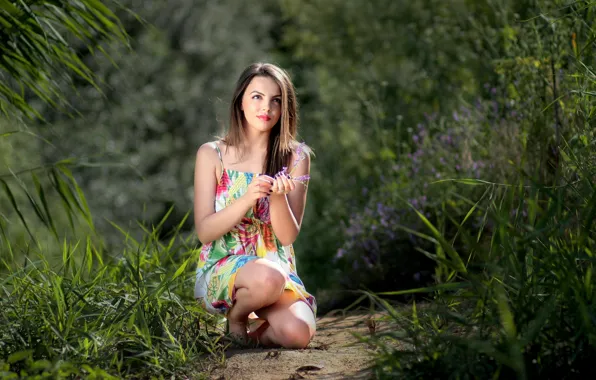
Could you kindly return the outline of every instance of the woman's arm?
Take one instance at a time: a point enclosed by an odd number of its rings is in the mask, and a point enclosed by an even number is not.
[[[270,217],[274,233],[283,246],[292,244],[296,239],[300,231],[307,197],[307,186],[298,182],[294,182],[295,188],[287,194],[272,194],[270,197]],[[294,171],[293,177],[297,177],[310,174],[310,157],[307,153],[304,159],[300,160]]]
[[[258,198],[269,195],[270,184],[267,180],[271,177],[261,178],[257,182],[261,184],[261,189],[254,183],[250,183],[248,192],[230,205],[215,213],[215,199],[217,183],[217,167],[221,166],[217,153],[213,147],[208,144],[204,144],[197,150],[194,181],[194,219],[196,232],[201,243],[206,244],[218,239],[229,231],[240,222],[249,209],[255,205]]]

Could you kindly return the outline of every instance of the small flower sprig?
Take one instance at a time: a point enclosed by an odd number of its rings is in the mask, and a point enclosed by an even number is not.
[[[291,169],[288,172],[288,167],[284,166],[279,174],[286,175],[290,179],[297,182],[302,184],[306,187],[310,179],[310,175],[304,175],[296,177],[293,177],[292,174],[295,170],[300,161],[306,158],[306,154],[304,150],[305,143],[300,143],[296,150],[296,159],[293,161]]]

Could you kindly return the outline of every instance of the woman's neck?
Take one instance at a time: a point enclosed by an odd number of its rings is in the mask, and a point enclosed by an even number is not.
[[[269,138],[270,132],[263,132],[257,131],[249,127],[244,129],[245,132],[244,137],[244,143],[243,141],[245,151],[247,154],[258,153],[262,153],[267,151],[269,142]]]

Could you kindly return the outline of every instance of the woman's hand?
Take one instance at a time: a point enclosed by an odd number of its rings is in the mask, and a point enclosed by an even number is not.
[[[256,175],[248,186],[247,191],[240,198],[252,207],[257,203],[258,199],[269,196],[271,193],[271,188],[275,180],[271,177],[266,175]]]
[[[289,175],[284,172],[279,172],[281,173],[276,174],[271,189],[273,194],[287,194],[293,190],[294,190],[296,185]]]

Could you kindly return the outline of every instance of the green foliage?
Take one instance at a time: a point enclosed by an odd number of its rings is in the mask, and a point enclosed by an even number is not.
[[[438,262],[451,280],[438,285],[431,292],[433,304],[421,310],[412,309],[412,315],[391,315],[401,333],[391,333],[374,339],[381,348],[377,363],[381,379],[396,376],[408,378],[428,377],[471,378],[557,378],[593,376],[591,361],[596,349],[594,338],[596,334],[592,320],[596,312],[593,274],[593,254],[596,244],[593,238],[593,222],[595,209],[594,184],[595,166],[591,165],[575,174],[579,177],[561,187],[520,186],[508,187],[489,185],[489,200],[481,207],[488,215],[492,230],[490,244],[478,253],[483,258],[469,265],[466,272],[454,271],[456,267],[450,257]],[[575,152],[584,158],[594,158],[593,149],[584,148]],[[396,339],[410,344],[408,351],[393,349]],[[458,230],[465,240],[474,240],[466,227]]]
[[[0,15],[3,56],[0,68],[5,74],[1,87],[0,109],[15,118],[3,120],[0,126],[0,188],[0,278],[0,372],[3,378],[109,378],[189,375],[199,378],[206,367],[196,368],[199,356],[217,357],[221,351],[215,327],[217,320],[201,311],[189,292],[194,281],[195,244],[180,235],[180,224],[170,228],[169,240],[164,242],[160,233],[171,210],[152,229],[144,229],[140,240],[125,234],[121,252],[106,250],[102,237],[98,235],[78,175],[71,170],[86,163],[56,150],[57,146],[22,122],[21,117],[42,117],[38,111],[43,105],[30,98],[30,92],[55,111],[44,110],[45,116],[67,110],[64,106],[75,106],[65,84],[89,85],[96,96],[102,79],[88,64],[88,54],[97,50],[106,53],[100,42],[111,41],[126,42],[126,35],[115,14],[98,1],[59,2],[22,1],[0,3]],[[44,148],[58,153],[48,158],[39,154]],[[73,74],[84,81],[69,81]]]
[[[61,247],[61,239],[91,234],[96,241],[98,236],[93,233],[95,228],[85,198],[72,173],[72,160],[65,160],[43,164],[36,154],[41,144],[48,144],[16,119],[9,119],[9,122],[0,122],[0,132],[8,129],[0,140],[0,165],[4,170],[0,175],[0,237],[0,248],[2,252],[0,260],[18,261],[13,252],[28,252],[29,248],[40,249],[45,248],[46,258],[51,261]]]
[[[315,151],[306,215],[297,245],[299,271],[310,290],[332,288],[381,290],[383,298],[430,293],[431,306],[413,308],[410,315],[399,314],[382,298],[372,296],[401,328],[369,339],[377,348],[378,377],[524,378],[565,377],[585,364],[594,353],[593,290],[595,141],[594,2],[497,0],[451,1],[307,1],[270,0],[246,7],[233,0],[220,2],[166,1],[123,2],[141,17],[122,9],[103,19],[87,24],[97,2],[77,2],[76,14],[71,1],[47,10],[47,2],[36,2],[32,13],[22,13],[31,2],[14,2],[27,22],[1,35],[33,44],[2,44],[2,48],[28,53],[27,60],[1,61],[0,65],[23,64],[3,86],[17,91],[0,99],[31,115],[38,111],[49,124],[24,126],[4,120],[0,126],[0,251],[7,276],[3,284],[0,371],[41,376],[165,376],[188,372],[186,365],[201,353],[218,353],[215,335],[190,327],[195,319],[213,325],[190,298],[195,251],[187,210],[191,209],[194,156],[198,145],[213,138],[227,118],[225,106],[239,71],[253,61],[272,60],[289,69],[297,85],[301,107],[301,136]],[[37,33],[49,17],[66,24],[54,28],[63,35],[73,26],[72,41],[51,29],[43,40]],[[133,48],[111,43],[97,45],[98,40],[124,39],[126,34]],[[66,118],[55,105],[73,107],[78,116]],[[27,87],[49,106],[32,100],[17,86]],[[89,44],[106,57],[89,57]],[[65,19],[50,13],[61,8]],[[74,74],[84,80],[62,78]]]
[[[451,222],[456,215],[466,215],[468,203],[459,198],[462,189],[456,183],[482,180],[504,181],[504,173],[510,172],[507,156],[493,157],[491,152],[505,151],[516,153],[504,132],[508,129],[505,121],[499,121],[492,112],[491,103],[478,100],[476,106],[471,108],[463,107],[448,117],[429,116],[425,123],[420,123],[414,128],[408,128],[409,140],[402,143],[403,156],[398,159],[392,168],[384,173],[377,188],[365,190],[369,198],[363,210],[353,212],[343,231],[345,239],[335,258],[338,265],[339,288],[358,289],[364,288],[374,291],[406,289],[429,281],[434,269],[430,258],[445,257],[444,247],[437,247],[436,253],[429,253],[433,246],[426,243],[421,230],[427,229],[418,212],[437,222],[442,232],[452,227]],[[469,231],[478,230],[483,221],[476,211],[467,225]],[[481,188],[472,188],[468,195],[482,194]]]
[[[74,75],[96,87],[96,78],[93,72],[81,59],[81,52],[77,51],[75,45],[80,43],[88,53],[94,54],[96,49],[103,52],[100,42],[104,40],[126,42],[127,38],[115,14],[101,2],[96,0],[58,1],[24,0],[26,1],[3,1],[0,5],[0,36],[2,56],[0,63],[0,73],[2,80],[0,84],[0,110],[6,115],[15,110],[22,112],[27,117],[41,117],[40,113],[31,106],[28,94],[31,93],[50,105],[63,108],[65,99],[60,88],[64,80],[70,83],[70,76]]]
[[[528,10],[539,16],[513,26],[505,18],[500,30],[507,37],[500,48],[501,60],[495,61],[496,83],[486,89],[493,95],[492,112],[482,112],[492,121],[488,129],[480,123],[473,124],[485,139],[475,152],[484,153],[489,167],[500,170],[435,184],[444,196],[434,194],[433,199],[444,201],[427,209],[436,227],[422,220],[427,232],[410,230],[408,225],[399,227],[435,245],[437,252],[425,252],[436,261],[436,286],[370,295],[389,315],[389,319],[398,329],[367,340],[379,348],[376,367],[379,378],[577,378],[594,377],[591,362],[596,349],[593,319],[596,313],[593,270],[595,197],[596,159],[594,145],[592,92],[596,83],[592,70],[594,63],[594,31],[586,25],[593,25],[596,7],[592,3],[536,2]],[[383,297],[429,292],[429,304],[421,308],[414,306],[409,313],[398,313]],[[410,170],[436,164],[431,158],[421,166],[411,162],[404,166]],[[496,143],[494,138],[500,134],[511,144]],[[489,25],[486,30],[498,30],[497,25]],[[518,19],[512,8],[509,17]]]
[[[285,33],[281,39],[283,49],[279,55],[281,62],[295,72],[302,103],[301,113],[304,139],[317,151],[317,159],[313,161],[309,203],[299,244],[307,250],[302,265],[307,282],[326,288],[336,281],[337,277],[328,275],[334,266],[333,260],[336,250],[343,245],[342,222],[348,224],[352,213],[368,202],[374,210],[377,206],[369,201],[371,190],[378,187],[380,175],[387,176],[396,162],[410,150],[406,141],[417,124],[425,121],[424,114],[445,113],[456,108],[459,100],[474,96],[489,72],[490,61],[484,61],[470,44],[476,42],[467,19],[472,14],[467,1],[396,1],[376,0],[368,3],[337,1],[281,2]]]
[[[222,347],[218,342],[219,333],[214,330],[216,318],[205,314],[187,290],[193,287],[194,279],[193,265],[198,257],[193,245],[176,234],[168,242],[160,242],[157,237],[161,224],[147,232],[141,242],[125,236],[128,247],[114,256],[95,246],[89,237],[86,241],[64,242],[61,260],[57,266],[46,259],[48,252],[32,250],[25,265],[6,266],[0,286],[3,295],[0,301],[0,358],[5,374],[38,375],[42,378],[66,378],[72,375],[106,378],[165,376],[198,373],[206,370],[206,366],[196,369],[197,361],[204,354],[217,355]]]

